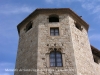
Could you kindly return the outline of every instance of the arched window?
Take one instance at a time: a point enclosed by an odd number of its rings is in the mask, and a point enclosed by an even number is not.
[[[61,52],[60,52],[55,49],[53,50],[55,51],[50,52],[50,66],[53,67],[62,67],[62,56]]]
[[[59,22],[59,16],[57,15],[50,15],[49,18],[49,22]]]
[[[29,22],[26,27],[26,32],[32,28],[32,22]]]

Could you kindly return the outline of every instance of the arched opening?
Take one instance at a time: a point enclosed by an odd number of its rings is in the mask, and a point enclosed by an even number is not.
[[[55,49],[53,50],[55,51],[51,51],[50,54],[50,66],[53,67],[62,67],[62,56],[61,52],[60,52]]]
[[[59,22],[59,16],[57,15],[50,15],[49,18],[49,22]]]
[[[80,25],[77,23],[75,23],[75,27],[81,31],[82,31],[81,25]]]
[[[32,22],[29,22],[26,27],[26,32],[32,28]]]

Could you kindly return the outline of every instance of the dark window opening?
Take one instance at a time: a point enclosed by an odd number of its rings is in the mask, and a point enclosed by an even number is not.
[[[80,25],[76,23],[75,25],[77,29],[81,30],[82,32],[82,29]]]
[[[94,62],[98,63],[98,60],[94,58]]]
[[[32,28],[32,23],[30,22],[26,27],[26,32]]]
[[[59,17],[56,15],[53,15],[49,16],[49,22],[59,22]]]
[[[59,28],[50,28],[50,35],[53,36],[58,36],[59,34]]]
[[[94,55],[93,56],[94,62],[98,64],[99,64],[99,57],[98,57]]]
[[[50,66],[53,67],[62,67],[63,66],[62,63],[62,56],[61,52],[60,52],[55,49],[53,49],[55,50],[50,53]]]

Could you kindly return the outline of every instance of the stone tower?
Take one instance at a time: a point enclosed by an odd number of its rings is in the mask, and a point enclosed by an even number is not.
[[[88,36],[87,34],[89,25],[83,20],[82,20],[80,16],[79,16],[70,9],[68,8],[59,8],[55,9],[37,9],[33,12],[26,18],[17,26],[19,35],[19,41],[17,57],[16,64],[16,69],[20,71],[15,71],[15,74],[13,75],[100,75],[100,71],[99,74],[95,74],[95,69],[93,57],[90,44],[89,41]],[[100,64],[97,65],[99,65],[98,69],[100,69]]]

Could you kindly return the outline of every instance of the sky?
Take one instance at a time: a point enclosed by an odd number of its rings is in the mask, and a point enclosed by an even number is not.
[[[16,56],[18,47],[18,38],[19,38],[17,30],[17,25],[26,17],[37,8],[69,8],[73,10],[74,12],[80,16],[82,16],[82,19],[88,23],[89,25],[89,29],[88,34],[91,45],[92,45],[100,50],[100,0],[0,0],[0,75],[13,75],[14,72],[12,71],[6,71],[6,69],[14,69],[15,67]]]

